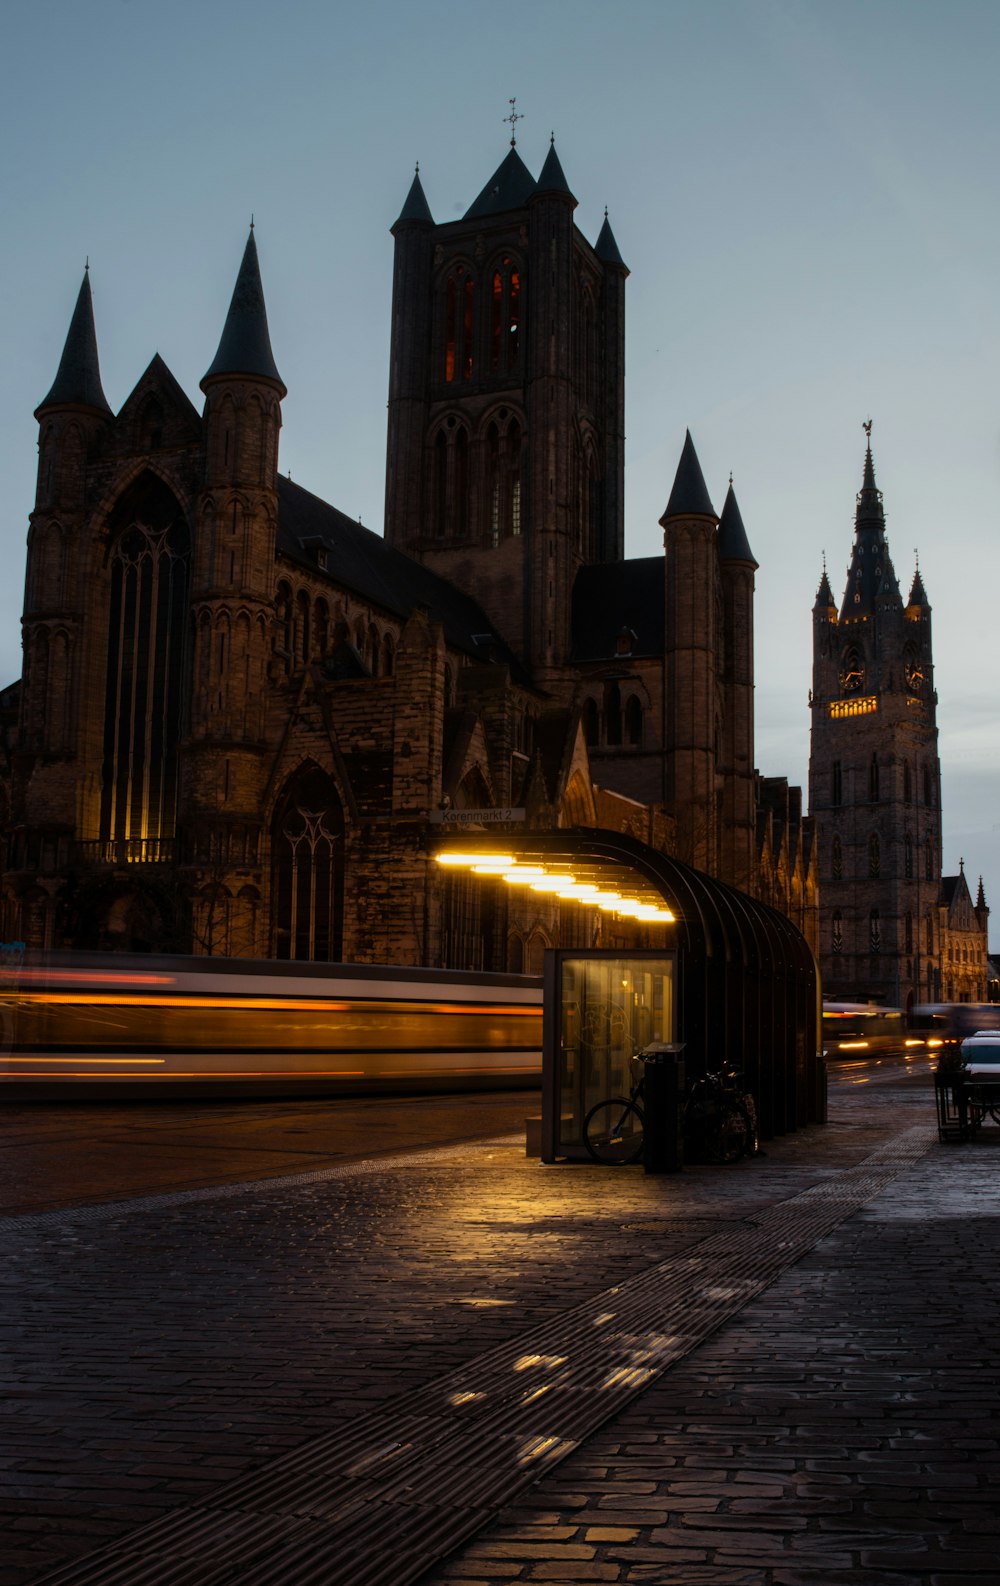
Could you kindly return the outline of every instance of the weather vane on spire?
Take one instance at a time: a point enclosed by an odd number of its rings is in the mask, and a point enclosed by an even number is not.
[[[873,421],[869,418],[867,421],[863,421],[863,428],[866,434],[868,444],[870,445],[872,425]]]
[[[510,122],[512,131],[510,142],[512,147],[516,147],[516,125],[519,120],[524,118],[523,113],[516,112],[516,97],[512,97],[508,102],[511,107],[510,114],[503,119],[504,123]]]

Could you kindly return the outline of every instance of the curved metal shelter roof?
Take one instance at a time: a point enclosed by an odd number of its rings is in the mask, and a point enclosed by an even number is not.
[[[654,921],[640,926],[678,952],[682,1026],[686,1056],[693,1073],[730,1064],[743,1070],[758,1100],[763,1134],[771,1135],[825,1118],[825,1093],[820,1066],[820,982],[817,962],[806,939],[789,918],[767,904],[625,834],[597,828],[567,828],[554,831],[512,833],[508,826],[500,833],[464,830],[439,846],[438,853],[457,851],[484,856],[501,852],[515,856],[518,863],[566,867],[579,879],[628,891],[641,901],[664,903],[674,916],[671,922]]]

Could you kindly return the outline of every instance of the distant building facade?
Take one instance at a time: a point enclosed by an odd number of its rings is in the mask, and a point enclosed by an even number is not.
[[[852,558],[839,611],[825,569],[813,609],[813,680],[809,797],[820,856],[820,962],[825,997],[837,1000],[869,1000],[903,1007],[924,1001],[986,1001],[988,911],[981,879],[975,904],[961,868],[958,876],[942,877],[942,817],[930,607],[918,567],[907,600],[903,601],[886,540],[882,493],[876,487],[870,442],[857,504]]]
[[[442,812],[523,808],[529,828],[611,827],[682,859],[784,910],[815,943],[818,912],[810,823],[794,790],[761,794],[753,743],[753,558],[732,487],[717,515],[688,435],[663,518],[664,556],[624,559],[624,265],[607,219],[594,245],[574,225],[575,201],[552,146],[536,181],[513,148],[461,220],[435,225],[417,176],[396,223],[384,539],[277,472],[283,383],[273,357],[253,231],[198,412],[157,355],[117,414],[103,395],[89,282],[85,277],[54,385],[39,407],[39,476],[28,541],[21,684],[6,690],[7,732],[5,930],[39,947],[70,945],[536,971],[546,944],[645,939],[637,924],[439,872],[432,859]]]

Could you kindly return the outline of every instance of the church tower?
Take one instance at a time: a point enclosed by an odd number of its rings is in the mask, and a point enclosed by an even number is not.
[[[267,671],[274,614],[274,567],[277,521],[277,465],[281,399],[287,394],[272,355],[254,234],[251,228],[217,354],[200,384],[204,395],[205,475],[197,506],[191,594],[194,636],[193,678],[190,735],[185,752],[184,802],[187,821],[203,830],[211,814],[222,824],[215,852],[226,853],[233,823],[257,823],[262,793],[262,759]]]
[[[820,858],[821,966],[825,997],[843,1000],[874,1000],[896,1006],[933,999],[939,980],[938,904],[941,885],[942,827],[930,608],[918,568],[904,604],[889,552],[881,491],[877,490],[869,435],[862,486],[857,498],[853,552],[839,615],[825,568],[813,610],[813,684],[811,700],[810,810],[815,819]]]
[[[572,219],[577,204],[552,143],[536,181],[511,139],[511,150],[461,220],[435,225],[417,173],[394,229],[395,247],[387,449],[386,540],[474,594],[511,647],[542,683],[565,674],[572,650],[570,593],[579,567],[623,557],[624,365],[624,284],[627,273],[607,218],[594,246],[584,238]]]

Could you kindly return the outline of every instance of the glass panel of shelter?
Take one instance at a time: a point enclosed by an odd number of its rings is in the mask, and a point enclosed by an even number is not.
[[[629,1095],[636,1077],[630,1059],[650,1044],[675,1042],[674,954],[649,954],[613,956],[604,951],[579,954],[557,952],[557,1014],[559,1037],[552,1082],[557,1106],[557,1154],[583,1154],[583,1122],[589,1110],[602,1099]]]

